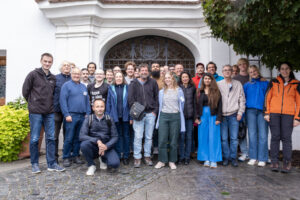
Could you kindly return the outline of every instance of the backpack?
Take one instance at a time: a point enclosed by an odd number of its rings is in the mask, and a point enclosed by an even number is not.
[[[109,132],[112,125],[111,119],[110,116],[105,114],[104,116],[109,129]],[[89,129],[90,129],[92,121],[93,121],[93,114],[92,114],[88,116],[89,120],[88,118]]]

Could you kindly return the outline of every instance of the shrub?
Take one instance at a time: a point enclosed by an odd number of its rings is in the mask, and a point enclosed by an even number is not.
[[[27,103],[23,104],[22,101],[25,102],[21,99],[17,99],[16,102],[10,103],[10,105],[1,106],[0,109],[0,161],[8,162],[18,159],[18,155],[21,149],[22,143],[28,134],[30,130],[29,119],[27,107]]]

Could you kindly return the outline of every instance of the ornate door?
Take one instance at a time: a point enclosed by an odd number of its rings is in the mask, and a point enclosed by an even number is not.
[[[150,67],[153,62],[155,62],[160,64],[162,66],[166,65],[170,66],[179,63],[183,64],[185,70],[190,72],[193,76],[194,74],[195,59],[189,49],[182,44],[172,39],[167,38],[158,36],[141,36],[139,37],[131,38],[121,42],[116,45],[110,49],[107,53],[104,58],[104,69],[112,68],[115,66],[119,66],[124,70],[124,64],[128,61],[134,61],[138,65],[142,63],[148,63]]]

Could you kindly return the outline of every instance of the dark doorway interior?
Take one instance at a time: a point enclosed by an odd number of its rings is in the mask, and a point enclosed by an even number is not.
[[[193,75],[194,74],[195,60],[194,56],[188,48],[175,40],[163,37],[158,36],[146,35],[148,36],[143,36],[131,38],[123,41],[117,44],[110,49],[107,53],[104,58],[104,69],[112,68],[115,66],[119,66],[124,70],[124,64],[128,61],[134,61],[138,65],[142,63],[147,63],[150,65],[155,62],[160,64],[161,66],[168,65],[173,65],[179,63],[183,64],[184,68],[188,71]]]

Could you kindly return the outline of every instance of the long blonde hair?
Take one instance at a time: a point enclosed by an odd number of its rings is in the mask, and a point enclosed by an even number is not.
[[[171,75],[170,76],[173,82],[172,86],[175,90],[176,88],[177,90],[178,86],[177,82],[173,74],[169,71],[167,72],[166,72],[165,76],[163,78],[163,88],[165,92],[167,91],[168,87],[165,82],[165,78],[167,75]]]

